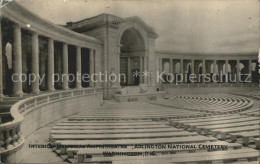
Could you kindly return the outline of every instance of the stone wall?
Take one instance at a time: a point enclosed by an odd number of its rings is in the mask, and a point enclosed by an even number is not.
[[[91,109],[102,104],[103,100],[103,94],[101,93],[95,93],[97,94],[93,94],[76,97],[69,98],[60,100],[61,101],[50,102],[49,104],[40,106],[35,108],[24,115],[24,120],[21,126],[22,133],[25,138],[27,138],[31,133],[44,126],[62,118],[70,116],[78,113],[82,111]]]

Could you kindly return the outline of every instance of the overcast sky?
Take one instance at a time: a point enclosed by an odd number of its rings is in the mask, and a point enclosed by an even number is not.
[[[103,1],[87,0],[16,0],[21,4],[38,15],[54,23],[61,24],[72,21],[77,21],[103,13],[111,14],[122,17],[138,16],[146,22],[149,26],[153,27],[159,36],[156,41],[156,50],[166,50],[180,52],[233,52],[257,52],[259,45],[259,5],[257,0],[229,0],[207,1],[203,0],[197,1],[192,0],[178,1],[168,0],[140,1],[113,1],[107,0]]]

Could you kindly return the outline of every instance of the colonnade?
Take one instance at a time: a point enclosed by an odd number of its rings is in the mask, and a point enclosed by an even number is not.
[[[172,58],[165,58],[161,57],[159,60],[159,69],[160,73],[164,73],[165,76],[170,75],[168,74],[177,75],[175,74],[183,75],[184,78],[188,73],[188,76],[192,74],[200,78],[195,82],[205,83],[205,76],[198,76],[201,75],[209,74],[210,78],[210,82],[212,82],[212,75],[217,75],[214,77],[218,79],[223,78],[219,76],[224,76],[224,80],[225,81],[217,81],[220,82],[234,82],[239,83],[246,79],[248,81],[257,81],[257,77],[258,64],[257,60],[251,59],[220,59],[222,58],[216,59],[186,59],[180,58],[182,59]],[[195,81],[187,81],[183,80],[178,83],[192,83]],[[225,80],[225,75],[228,75],[229,79]],[[171,82],[177,81],[176,80],[168,80]],[[253,62],[255,68],[253,72]],[[165,67],[166,63],[169,67],[169,71],[167,66]],[[241,65],[244,65],[243,69],[242,70]],[[251,75],[247,77],[247,75]],[[179,77],[174,77],[177,78]]]
[[[36,79],[32,81],[29,87],[32,93],[39,93],[40,91],[39,77],[40,73],[39,69],[40,61],[39,56],[40,52],[39,45],[39,37],[47,39],[47,64],[45,70],[47,70],[47,75],[45,76],[47,79],[47,91],[54,92],[56,89],[54,84],[55,64],[54,53],[55,49],[54,44],[57,43],[62,44],[62,58],[60,62],[62,66],[62,89],[67,90],[69,89],[68,75],[69,73],[69,64],[74,64],[69,61],[69,56],[68,45],[76,47],[76,61],[75,65],[76,69],[76,73],[79,77],[76,81],[76,88],[78,89],[82,88],[82,65],[89,64],[89,75],[96,73],[97,69],[97,63],[96,56],[100,55],[98,50],[86,47],[83,47],[77,44],[73,45],[69,44],[64,40],[56,40],[53,38],[40,35],[35,31],[30,31],[30,28],[23,29],[20,25],[15,23],[8,20],[12,25],[12,31],[9,33],[13,33],[12,38],[12,67],[13,65],[12,72],[13,77],[12,86],[12,95],[23,96],[23,83],[19,77],[22,77],[23,69],[23,61],[22,44],[24,41],[22,37],[22,31],[25,30],[30,34],[31,39],[31,43],[29,43],[31,48],[30,54],[31,56],[31,64],[30,73],[35,76]],[[5,52],[4,48],[5,46],[2,40],[1,36],[0,43],[1,47],[0,51],[2,52],[0,56],[1,67],[0,72],[0,80],[1,84],[0,87],[0,93],[3,97],[3,92],[4,88],[3,81],[4,80],[3,75],[4,74],[2,58]],[[89,57],[89,62],[81,60],[82,54],[82,49],[87,49]],[[95,82],[89,79],[89,87],[93,87],[96,86]],[[2,25],[2,18],[0,24],[0,37],[4,31],[3,32]]]

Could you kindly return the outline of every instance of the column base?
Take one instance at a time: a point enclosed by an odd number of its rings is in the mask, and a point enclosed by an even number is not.
[[[5,98],[4,94],[0,94],[0,101],[3,101],[4,97]]]
[[[51,88],[46,91],[50,92],[54,92],[56,90],[53,88]]]
[[[62,89],[63,90],[65,90],[66,91],[70,89],[71,88],[67,87]]]
[[[35,90],[31,92],[34,94],[39,94],[40,92],[40,90]]]
[[[89,83],[89,87],[94,87],[94,83]]]
[[[23,91],[16,91],[18,92],[14,92],[13,96],[16,97],[23,97],[23,93],[24,95]]]

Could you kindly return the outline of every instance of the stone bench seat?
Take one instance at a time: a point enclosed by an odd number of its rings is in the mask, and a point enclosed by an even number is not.
[[[207,111],[212,112],[217,114],[226,113],[234,113],[245,110],[249,108],[253,105],[251,100],[243,98],[234,98],[232,102],[231,100],[226,98],[226,100],[222,98],[218,98],[217,100],[211,100],[207,98],[199,97],[191,98],[187,97],[183,97],[183,100],[186,100],[192,102],[189,107],[189,105],[185,105],[185,108],[190,109],[196,109],[199,111]],[[221,103],[223,102],[228,102],[226,103]]]
[[[116,134],[133,133],[153,133],[170,132],[178,132],[183,131],[182,129],[170,128],[161,128],[157,129],[153,128],[151,129],[118,129],[100,130],[63,130],[53,130],[52,129],[51,134]]]
[[[248,116],[259,117],[260,115],[260,113],[258,112],[252,112],[254,113],[250,113],[244,114]]]
[[[206,114],[208,115],[210,114],[200,112],[198,113],[189,113],[187,112],[182,114],[177,112],[175,114],[171,113],[166,114],[162,113],[155,114],[149,115],[150,114],[144,115],[137,115],[139,116],[129,114],[129,116],[133,116],[134,118],[138,120],[147,119],[159,118],[166,117],[170,118],[171,116],[172,118],[179,117],[180,117],[196,116],[197,117],[202,116]],[[107,116],[105,117],[101,115],[102,116],[90,117],[92,116],[88,116],[74,117],[68,119],[71,120],[77,120],[75,119],[90,120],[92,118],[92,120],[112,119],[117,120],[133,120],[129,117],[120,115],[115,115],[114,118],[111,114],[111,116]]]
[[[260,133],[259,130],[255,130],[255,131],[244,132],[232,133],[230,134],[231,138],[231,141],[234,142],[239,138],[241,137],[242,139],[243,145],[248,145],[249,143],[249,139],[252,138],[258,137],[258,138],[260,137]]]
[[[252,108],[250,109],[246,110],[248,111],[240,112],[242,113],[255,112],[260,112],[260,109],[258,108]]]
[[[125,152],[156,152],[156,154],[174,154],[179,153],[200,152],[221,150],[225,150],[240,149],[241,147],[241,145],[237,143],[231,143],[220,141],[216,141],[218,142],[211,142],[197,143],[191,144],[194,146],[193,147],[185,149],[181,148],[171,148],[167,146],[169,145],[161,145],[167,147],[162,149],[154,148],[155,149],[149,148],[150,149],[144,148],[139,148],[137,149],[133,146],[129,146],[126,148],[115,149],[107,148],[78,148],[80,149],[75,148],[71,148],[67,149],[66,153],[67,153],[69,158],[74,158],[74,155],[78,154],[77,155],[79,163],[81,161],[85,161],[86,159],[84,159],[85,156],[89,156],[90,158],[97,156],[101,157],[103,156],[103,152],[107,151],[108,152],[118,152],[116,151]],[[203,145],[208,145],[206,146],[213,145],[217,145],[221,146],[223,145],[227,145],[228,148],[226,149],[200,149],[199,147]],[[88,160],[92,161],[91,160],[91,159],[87,159]]]
[[[143,113],[136,114],[138,113],[131,114],[127,113],[130,115],[132,115],[137,118],[153,118],[160,116],[165,116],[169,115],[170,116],[183,115],[187,114],[187,110],[185,113],[184,111],[180,112],[177,111],[173,112],[175,110],[171,110],[173,111],[165,113],[163,111],[159,111],[155,113],[152,114],[146,113],[141,114]],[[82,117],[89,118],[112,118],[114,115],[115,119],[116,117],[125,118],[130,118],[127,115],[123,116],[121,115],[123,114],[118,113],[112,114],[114,113],[112,113],[105,115],[106,114],[96,115],[87,115],[73,116],[69,118],[78,118]],[[195,114],[200,114],[203,112],[191,112],[190,115],[194,113]],[[125,114],[127,114],[126,112]],[[159,112],[161,113],[158,113]]]
[[[185,154],[187,153],[181,154],[175,154],[156,156],[149,156],[145,157],[141,156],[125,156],[103,157],[93,157],[90,162],[96,162],[117,163],[145,163],[145,159],[148,160],[155,160],[151,163],[179,163],[177,162],[184,163],[196,163],[201,162],[208,163],[214,161],[220,162],[231,161],[239,159],[244,159],[250,161],[258,161],[259,156],[259,152],[258,151],[253,149],[246,148],[244,149],[240,149],[224,151],[203,152],[193,153]],[[84,161],[78,161],[81,162],[86,162]]]
[[[135,114],[128,114],[131,115],[136,118],[156,118],[157,115],[157,117],[168,116],[166,115],[173,116],[177,116],[186,115],[188,114],[186,110],[186,112],[179,112],[177,111],[173,112],[174,110],[173,111],[165,113],[166,112],[160,111],[162,112],[158,111],[157,113],[149,114],[150,113],[142,114],[140,113],[138,116],[135,112]],[[87,117],[91,118],[89,117],[98,118],[112,118],[112,116],[115,116],[115,118],[117,117],[127,118],[129,118],[125,116],[123,117],[122,116],[121,114],[117,113],[117,114],[112,115],[114,114],[103,115],[105,114],[99,115],[94,115],[96,116],[88,115],[81,115],[81,117]],[[204,112],[190,112],[189,115],[196,114],[204,114]],[[79,118],[77,117],[71,117],[74,118]]]
[[[230,101],[230,100],[221,98],[220,100],[205,100],[207,99],[203,100],[187,100],[189,101],[196,102],[200,102],[196,104],[198,105],[202,105],[203,104],[207,106],[207,105],[212,104],[212,105],[217,107],[219,106],[223,106],[230,105],[228,106],[232,105],[236,105],[237,101]]]
[[[131,145],[144,144],[172,144],[191,143],[211,141],[216,141],[217,139],[213,137],[199,136],[189,136],[187,137],[181,137],[165,138],[161,138],[143,139],[137,139],[111,140],[58,140],[54,142],[55,144],[68,145]]]
[[[198,109],[198,111],[203,111],[207,110],[208,111],[221,113],[222,112],[230,112],[228,113],[233,112],[233,113],[235,112],[242,111],[250,107],[251,105],[252,104],[242,103],[244,104],[241,104],[237,105],[239,104],[230,107],[228,106],[219,106],[215,108],[210,106],[213,106],[212,105],[212,104],[208,106],[210,107],[205,106],[195,107],[192,108],[201,108],[203,109]]]
[[[255,143],[257,149],[260,149],[260,139],[258,138],[256,138],[254,139]]]
[[[217,128],[234,127],[248,125],[253,124],[253,125],[258,123],[259,121],[259,119],[257,118],[244,118],[242,119],[241,118],[237,119],[224,120],[208,122],[196,123],[187,123],[189,124],[184,123],[184,129],[195,130],[196,128],[199,129],[213,129]]]
[[[97,122],[98,120],[98,122],[102,121],[104,122],[119,121],[124,122],[129,121],[127,122],[132,121],[151,121],[151,118],[146,117],[144,118],[134,118],[136,117],[129,118],[131,117],[125,118],[116,117],[112,118],[113,117],[107,118],[103,118],[101,117],[95,118],[84,116],[86,117],[82,116],[76,116],[74,117],[70,117],[66,119],[69,121],[92,121]]]
[[[141,133],[117,134],[109,134],[111,135],[103,134],[98,134],[76,135],[61,135],[63,134],[55,135],[51,135],[51,139],[53,143],[54,141],[58,140],[79,140],[84,139],[88,140],[95,139],[103,139],[101,140],[108,139],[130,139],[149,138],[155,138],[162,137],[160,138],[175,137],[191,136],[195,136],[198,134],[194,132],[179,131],[181,132],[169,132],[151,133]]]
[[[137,115],[136,111],[137,113],[138,111],[133,110],[135,111],[128,112],[130,111],[113,112],[111,112],[105,113],[108,111],[100,111],[100,113],[91,113],[83,114],[83,113],[79,116],[104,116],[115,115],[130,114],[135,114]],[[184,109],[175,109],[167,110],[163,109],[163,110],[146,111],[140,112],[139,113],[139,114],[144,115],[148,115],[159,114],[158,112],[162,113],[163,114],[174,114],[173,111],[180,113],[178,114],[183,114],[186,112],[182,110]],[[76,116],[71,116],[74,117]]]
[[[168,114],[157,116],[159,115],[147,116],[132,116],[137,120],[151,119],[162,118],[186,118],[201,117],[211,115],[209,114],[204,113],[200,114],[187,114],[188,113],[184,114]],[[128,117],[119,116],[99,117],[94,117],[81,116],[77,117],[72,117],[67,119],[70,120],[133,120],[132,118]]]
[[[239,105],[226,106],[220,107],[222,106],[216,108],[212,107],[212,104],[207,105],[203,105],[201,104],[197,106],[193,104],[193,105],[189,107],[190,106],[185,105],[184,109],[192,110],[202,112],[211,112],[215,114],[222,114],[231,113],[235,113],[246,110],[252,106],[252,104],[249,104],[241,102],[240,103]],[[158,103],[163,106],[166,106],[179,107],[175,105],[177,104],[166,103],[162,104],[163,103]]]
[[[217,128],[219,131],[223,131],[220,129],[224,129],[235,128],[239,127],[243,128],[241,127],[252,125],[252,126],[256,125],[260,125],[259,120],[254,120],[252,121],[238,122],[234,123],[220,124],[205,126],[197,126],[193,128],[196,129],[198,133],[204,132],[204,134],[208,134],[210,130],[211,131],[216,131]]]
[[[221,116],[219,117],[211,118],[207,119],[203,119],[197,120],[192,122],[192,121],[183,122],[183,124],[187,124],[196,126],[197,125],[203,125],[203,124],[207,125],[220,123],[221,124],[227,123],[238,122],[242,122],[250,120],[255,120],[255,118],[242,116],[241,118],[240,116],[226,117]],[[212,122],[209,122],[210,121]]]
[[[105,123],[103,124],[110,123],[124,123],[122,124],[127,123],[132,123],[134,121],[136,123],[149,123],[153,122],[151,119],[149,120],[125,120],[117,121],[101,120],[97,121],[87,120],[75,120],[65,121],[61,121],[61,123]]]
[[[189,124],[190,123],[208,123],[212,121],[218,121],[227,120],[241,118],[246,118],[248,117],[237,115],[230,115],[232,116],[226,115],[216,115],[218,116],[213,116],[201,118],[192,119],[188,120],[176,120],[174,119],[170,120],[170,124],[174,126],[178,126],[177,125],[180,127],[183,127],[185,123]]]
[[[260,114],[260,109],[255,109],[251,110],[248,110],[240,113],[240,115],[254,116],[259,116]]]
[[[115,123],[97,123],[81,122],[65,122],[67,123],[61,122],[63,123],[59,123],[55,125],[64,126],[124,126],[129,125],[133,126],[148,125],[161,125],[161,123],[155,122],[133,122],[121,123],[123,122]]]
[[[211,130],[213,136],[218,136],[216,135],[220,134],[220,139],[225,139],[227,134],[230,133],[241,132],[248,131],[259,130],[260,126],[258,125],[250,125],[250,126],[234,127],[221,129],[217,129]]]
[[[120,126],[61,126],[55,125],[52,129],[80,129],[97,130],[115,129],[140,129],[157,128],[169,128],[169,126],[165,125],[147,125],[131,126],[126,126],[128,125]]]

